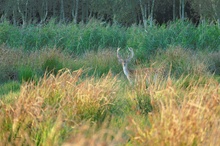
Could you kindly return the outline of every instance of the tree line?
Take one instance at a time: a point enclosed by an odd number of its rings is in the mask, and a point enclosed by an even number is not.
[[[69,22],[78,23],[82,22],[86,24],[89,20],[94,18],[104,22],[120,24],[125,26],[129,26],[133,24],[140,24],[146,27],[151,26],[155,23],[165,23],[172,20],[179,19],[189,19],[195,22],[199,22],[199,20],[204,20],[204,19],[220,21],[220,9],[218,9],[220,6],[220,0],[0,0],[0,15],[1,21],[7,20],[14,25],[20,25],[25,26],[28,24],[44,24],[52,18],[56,19],[56,21],[63,23]]]

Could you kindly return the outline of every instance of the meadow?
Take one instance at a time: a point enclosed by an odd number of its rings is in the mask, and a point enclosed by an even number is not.
[[[159,26],[154,26],[145,30],[139,26],[133,26],[126,28],[116,25],[111,26],[101,22],[92,21],[87,24],[57,24],[52,21],[44,26],[31,26],[21,29],[6,22],[0,24],[0,135],[0,145],[62,145],[66,146],[73,145],[125,145],[129,146],[138,145],[218,145],[220,141],[220,84],[220,50],[220,30],[219,25],[212,23],[206,23],[195,26],[189,22],[170,22],[170,24]],[[121,46],[123,53],[127,54],[127,47],[133,47],[135,55],[129,67],[134,68],[141,68],[145,67],[154,68],[163,67],[164,71],[155,81],[150,74],[147,82],[145,78],[137,80],[134,85],[130,85],[123,73],[121,64],[117,61],[116,48]]]

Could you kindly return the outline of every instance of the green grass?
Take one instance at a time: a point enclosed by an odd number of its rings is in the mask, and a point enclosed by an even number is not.
[[[152,53],[155,53],[158,48],[165,49],[171,46],[180,46],[184,48],[189,48],[195,50],[207,50],[215,51],[220,49],[220,30],[218,25],[206,23],[195,26],[190,22],[188,21],[183,22],[181,21],[170,22],[169,24],[160,26],[155,25],[145,30],[142,27],[133,25],[132,27],[127,28],[116,25],[112,25],[112,26],[104,24],[98,21],[91,20],[88,24],[57,24],[53,21],[51,21],[43,27],[28,26],[22,29],[12,26],[8,22],[4,22],[0,24],[0,45],[4,44],[7,46],[14,48],[22,48],[25,50],[37,50],[43,48],[52,48],[55,46],[60,49],[64,49],[77,55],[82,54],[88,51],[95,50],[112,47],[114,48],[119,47],[125,48],[126,47],[133,47],[136,51],[136,53],[139,59],[142,60],[152,55]]]
[[[25,81],[25,82],[33,80],[35,77],[35,71],[29,66],[20,66],[18,70],[18,80],[21,81]]]
[[[20,90],[20,88],[21,84],[19,82],[15,81],[10,81],[8,82],[7,82],[3,84],[0,85],[0,97],[4,95],[6,95],[10,93],[10,92],[14,93],[12,92],[16,92]]]

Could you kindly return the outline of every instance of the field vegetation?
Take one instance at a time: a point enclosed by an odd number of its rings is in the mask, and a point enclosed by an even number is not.
[[[157,146],[166,145],[219,145],[220,141],[220,77],[220,30],[219,25],[204,23],[196,27],[189,22],[176,21],[166,25],[150,27],[145,30],[139,26],[134,26],[127,28],[117,25],[111,25],[92,20],[87,24],[55,24],[54,20],[43,26],[28,26],[21,29],[6,22],[0,24],[0,130],[0,139],[1,145],[62,145],[66,146],[73,145],[125,145],[129,146],[138,145],[153,145]],[[124,54],[128,53],[126,47],[134,48],[135,56],[131,63],[130,68],[140,68],[147,67],[152,68],[163,67],[164,70],[155,81],[153,75],[149,75],[147,81],[145,78],[137,80],[133,85],[129,84],[122,71],[122,67],[116,56],[116,47],[121,47]]]

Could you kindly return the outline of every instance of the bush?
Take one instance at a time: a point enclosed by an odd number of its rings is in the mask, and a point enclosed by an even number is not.
[[[63,68],[63,66],[61,62],[59,61],[60,60],[54,57],[52,57],[47,59],[46,59],[42,66],[43,73],[44,72],[52,72],[56,74],[57,74],[59,70]]]
[[[50,72],[55,74],[56,75],[60,69],[64,68],[63,62],[64,63],[65,54],[60,51],[59,49],[47,49],[43,50],[37,53],[40,53],[41,57],[42,58],[38,58],[40,62],[42,73],[43,71],[43,75],[46,72]],[[66,56],[66,59],[68,59],[68,56]]]
[[[34,79],[35,75],[35,71],[29,66],[20,66],[18,69],[18,77],[19,81],[26,81],[24,82],[29,81],[30,81]]]

